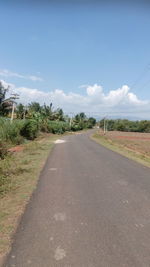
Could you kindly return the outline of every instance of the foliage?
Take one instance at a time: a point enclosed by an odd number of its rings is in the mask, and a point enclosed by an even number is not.
[[[41,112],[42,107],[40,105],[38,102],[32,102],[32,103],[28,105],[29,112],[34,112],[32,113]]]
[[[96,123],[96,119],[92,117],[88,118],[86,117],[85,113],[82,112],[78,114],[74,117],[72,125],[72,127],[71,127],[73,131],[81,130],[91,128],[93,128]]]
[[[30,120],[26,120],[20,132],[22,136],[28,138],[26,139],[32,140],[36,138],[38,134],[39,130],[39,126],[37,120],[32,119]]]
[[[10,107],[11,104],[12,106],[12,103],[10,103],[10,99],[5,99],[6,93],[8,92],[9,88],[9,86],[7,87],[4,86],[1,80],[0,83],[0,115],[7,115],[9,111]]]
[[[70,130],[70,128],[69,123],[61,121],[48,121],[48,132],[55,134],[63,134],[65,132]]]
[[[73,123],[71,126],[71,130],[73,131],[77,131],[82,130],[81,126],[79,124]]]
[[[118,119],[114,120],[110,119],[111,120],[106,119],[105,121],[106,127],[108,131],[112,131],[116,130],[118,131],[135,132],[150,132],[150,121],[148,120],[135,121],[131,121],[126,119]],[[103,128],[104,128],[104,119],[100,121],[100,127]]]
[[[24,122],[19,120],[16,120],[11,124],[9,119],[4,118],[0,118],[0,158],[3,159],[7,153],[8,149],[9,146],[15,144],[19,145],[20,144],[23,142],[24,142],[24,138],[22,137],[20,132]]]
[[[23,121],[19,120],[14,120],[12,124],[11,124],[9,119],[4,118],[0,118],[0,142],[7,143],[18,144],[22,143],[23,140],[20,133],[22,127],[24,123]]]
[[[14,144],[21,144],[26,139],[32,140],[36,138],[39,132],[43,132],[57,134],[62,134],[67,131],[76,131],[91,128],[96,124],[96,121],[93,117],[89,118],[82,112],[78,114],[73,118],[70,119],[68,116],[66,116],[61,108],[53,109],[52,103],[49,105],[41,105],[37,102],[33,102],[25,106],[22,103],[18,104],[15,110],[15,114],[14,119],[11,124],[10,118],[4,117],[0,117],[0,158],[4,158],[4,157],[8,147]],[[0,103],[5,99],[5,94],[8,89],[5,89],[1,83],[0,86],[0,94],[1,98]]]
[[[88,128],[93,128],[96,124],[96,119],[92,117],[91,116],[88,120]]]
[[[20,104],[17,105],[16,111],[16,115],[17,119],[24,119],[27,114],[27,110],[25,106],[24,105],[20,103]]]

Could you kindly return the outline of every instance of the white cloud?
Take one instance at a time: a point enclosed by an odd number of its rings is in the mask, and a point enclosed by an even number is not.
[[[4,69],[2,70],[0,70],[0,76],[5,77],[14,77],[18,78],[25,79],[33,81],[42,81],[44,80],[40,77],[31,75],[22,75],[18,73],[9,71],[10,70]]]
[[[103,90],[102,86],[95,84],[93,86],[89,86],[91,85],[87,86],[86,92],[87,90],[87,95],[90,96],[98,96],[103,97]]]
[[[33,81],[43,81],[43,79],[39,77],[35,76],[28,76],[29,79]]]
[[[7,77],[14,77],[23,78],[25,77],[17,73],[9,71],[5,69],[2,70],[0,70],[0,76]]]
[[[122,87],[115,90],[112,90],[107,94],[104,93],[102,86],[95,84],[92,86],[88,85],[86,88],[86,95],[74,93],[73,92],[65,93],[63,90],[57,89],[47,92],[32,88],[21,87],[17,88],[13,85],[13,90],[15,87],[15,92],[19,94],[20,98],[19,102],[26,104],[31,102],[36,101],[42,104],[47,103],[45,104],[49,104],[52,102],[55,108],[60,107],[67,113],[73,112],[76,113],[82,111],[90,115],[95,114],[102,116],[106,114],[110,116],[115,115],[119,117],[122,113],[126,116],[132,115],[132,117],[138,117],[150,119],[150,101],[144,101],[139,99],[134,93],[130,91],[130,89],[127,85],[123,85]]]

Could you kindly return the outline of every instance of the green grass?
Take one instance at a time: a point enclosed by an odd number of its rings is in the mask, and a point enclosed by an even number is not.
[[[23,126],[24,122],[23,120],[14,120],[12,124],[11,124],[9,119],[4,118],[0,117],[0,141],[2,142],[6,142],[12,144],[21,144],[24,140],[24,138],[20,135],[20,131]]]
[[[50,135],[46,134],[45,137],[39,138],[36,140],[28,143],[24,145],[24,150],[20,152],[15,153],[6,157],[5,159],[0,161],[0,174],[1,172],[0,181],[0,262],[3,257],[9,250],[11,243],[11,239],[12,235],[15,231],[18,221],[18,219],[23,212],[26,205],[30,197],[36,186],[40,172],[44,165],[48,155],[53,146],[53,141],[59,137],[56,135]]]
[[[143,164],[145,166],[150,167],[150,157],[147,156],[138,152],[132,150],[122,145],[116,143],[110,139],[106,136],[103,136],[98,133],[95,133],[95,134],[91,136],[91,139],[104,146],[111,150],[116,152],[126,157],[138,162],[139,163]]]

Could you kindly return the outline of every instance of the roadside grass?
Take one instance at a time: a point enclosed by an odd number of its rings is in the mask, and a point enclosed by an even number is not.
[[[91,139],[113,151],[114,151],[124,156],[140,163],[147,167],[150,167],[150,156],[137,150],[130,148],[125,144],[127,143],[126,139],[124,143],[116,142],[118,141],[114,140],[110,139],[109,136],[100,134],[98,131],[91,136]],[[139,144],[136,144],[136,140],[134,140],[135,145],[137,145]]]
[[[53,146],[53,142],[58,138],[60,138],[60,135],[45,134],[40,137],[34,141],[30,141],[24,145],[24,150],[7,156],[5,159],[0,161],[0,265],[1,265],[3,257],[8,252],[10,248],[12,235],[15,231],[20,217],[23,213],[26,205],[36,187],[40,172],[44,165],[49,153]]]

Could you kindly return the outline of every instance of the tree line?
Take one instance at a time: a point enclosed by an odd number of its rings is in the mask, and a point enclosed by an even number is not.
[[[6,94],[9,90],[9,87],[5,88],[0,80],[0,157],[3,157],[3,153],[8,149],[4,149],[13,144],[19,144],[23,143],[25,139],[33,140],[37,137],[40,132],[50,133],[57,134],[62,134],[66,131],[75,131],[92,128],[96,123],[96,119],[92,117],[88,118],[85,113],[82,112],[78,114],[71,118],[67,114],[66,116],[61,108],[54,109],[52,102],[48,105],[44,104],[44,106],[37,102],[33,102],[26,105],[16,103],[13,117],[13,121],[9,120],[12,116],[13,105],[15,100],[12,97],[6,98]]]
[[[126,119],[114,119],[116,120],[110,119],[102,119],[99,123],[99,124],[102,129],[104,129],[104,121],[105,123],[105,128],[109,131],[118,131],[135,132],[150,133],[150,120],[138,120],[134,121]]]

